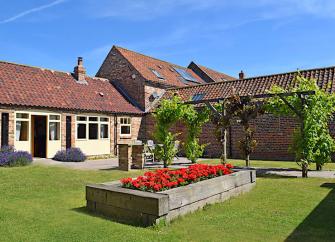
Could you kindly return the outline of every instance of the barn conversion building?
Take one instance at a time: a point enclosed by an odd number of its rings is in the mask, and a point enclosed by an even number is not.
[[[296,72],[246,78],[243,72],[236,78],[193,62],[184,67],[135,52],[121,47],[113,46],[94,78],[86,75],[82,57],[78,58],[78,62],[72,73],[59,71],[0,61],[0,106],[1,118],[0,137],[1,145],[13,145],[16,149],[28,151],[35,157],[46,157],[51,158],[59,150],[71,147],[79,147],[88,155],[117,154],[117,144],[152,139],[154,124],[151,112],[166,92],[176,93],[186,100],[198,97],[210,99],[223,94],[229,95],[232,86],[240,94],[258,94],[267,92],[274,84],[284,87],[292,85]],[[258,146],[252,158],[279,160],[293,159],[293,154],[288,152],[288,148],[292,141],[292,133],[297,124],[294,119],[287,117],[275,117],[271,115],[265,115],[256,119],[253,124]],[[302,75],[308,78],[315,78],[322,89],[333,94],[335,90],[335,66],[301,71]],[[209,123],[204,127],[200,142],[212,144],[207,146],[205,156],[214,157],[220,155],[220,146],[214,135],[214,126]],[[235,123],[228,132],[228,156],[234,158],[240,158],[237,141],[242,137],[241,129]],[[184,127],[180,124],[177,129],[182,131]]]

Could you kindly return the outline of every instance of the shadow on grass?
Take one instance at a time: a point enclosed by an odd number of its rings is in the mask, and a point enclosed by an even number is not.
[[[269,174],[263,173],[261,174],[257,174],[257,178],[263,178],[278,179],[295,179],[299,177],[295,176],[287,176],[275,174]]]
[[[73,208],[71,209],[72,211],[98,218],[103,219],[107,221],[113,222],[129,226],[137,227],[142,228],[152,228],[156,226],[144,226],[138,223],[128,223],[121,220],[119,220],[113,219],[102,214],[93,212],[89,210],[86,206],[82,206],[84,207]]]
[[[285,242],[302,241],[335,241],[335,183],[325,183],[320,186],[330,190],[329,194],[317,205],[317,206],[287,238]],[[303,204],[300,205],[303,206]]]

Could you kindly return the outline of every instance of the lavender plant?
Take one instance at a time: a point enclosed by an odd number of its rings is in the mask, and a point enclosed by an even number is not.
[[[54,160],[66,162],[81,162],[86,160],[87,158],[85,154],[78,148],[69,148],[69,149],[58,151],[54,157],[53,158]]]

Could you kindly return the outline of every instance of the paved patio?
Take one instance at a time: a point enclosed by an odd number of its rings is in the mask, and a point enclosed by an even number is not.
[[[118,165],[118,159],[116,158],[105,159],[97,160],[88,160],[84,162],[63,162],[57,161],[50,159],[43,159],[37,158],[39,159],[34,159],[33,164],[43,165],[58,166],[81,170],[103,170],[114,169],[119,166]]]
[[[84,162],[63,162],[55,161],[51,159],[34,159],[33,164],[43,165],[60,166],[69,168],[73,169],[84,170],[107,170],[116,169],[118,166],[118,158],[109,158],[111,159],[92,160],[88,160]],[[255,169],[258,176],[271,175],[275,175],[287,177],[301,177],[301,171],[296,169],[270,168],[252,167],[249,169]],[[327,178],[335,178],[335,171],[308,171],[308,177]],[[176,158],[170,168],[177,168],[186,167],[192,164],[186,157],[180,157]],[[154,163],[147,163],[145,167],[149,169],[156,169],[164,167],[162,162],[156,162]],[[246,169],[248,168],[241,167],[238,169]]]
[[[118,167],[118,158],[103,159],[97,160],[87,160],[84,162],[63,162],[57,161],[50,159],[45,159],[38,158],[34,159],[33,164],[42,165],[61,166],[74,169],[83,170],[107,170],[114,169]],[[185,167],[191,164],[191,162],[187,159],[183,157],[179,157],[181,158],[176,158],[172,166],[171,164],[170,168],[178,168]],[[162,162],[156,162],[154,163],[148,163],[146,164],[146,168],[160,168],[164,167]]]

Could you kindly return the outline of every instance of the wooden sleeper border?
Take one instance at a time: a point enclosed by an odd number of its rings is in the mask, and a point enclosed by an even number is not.
[[[237,196],[242,193],[250,191],[256,185],[256,172],[249,170],[247,171],[238,171],[234,173],[206,180],[185,186],[155,193],[129,189],[121,187],[121,183],[118,181],[108,183],[88,185],[86,187],[86,192],[87,208],[91,211],[109,217],[115,221],[133,225],[148,226],[158,224],[161,220],[170,221],[178,217],[202,208],[206,205],[224,201],[232,197]]]

